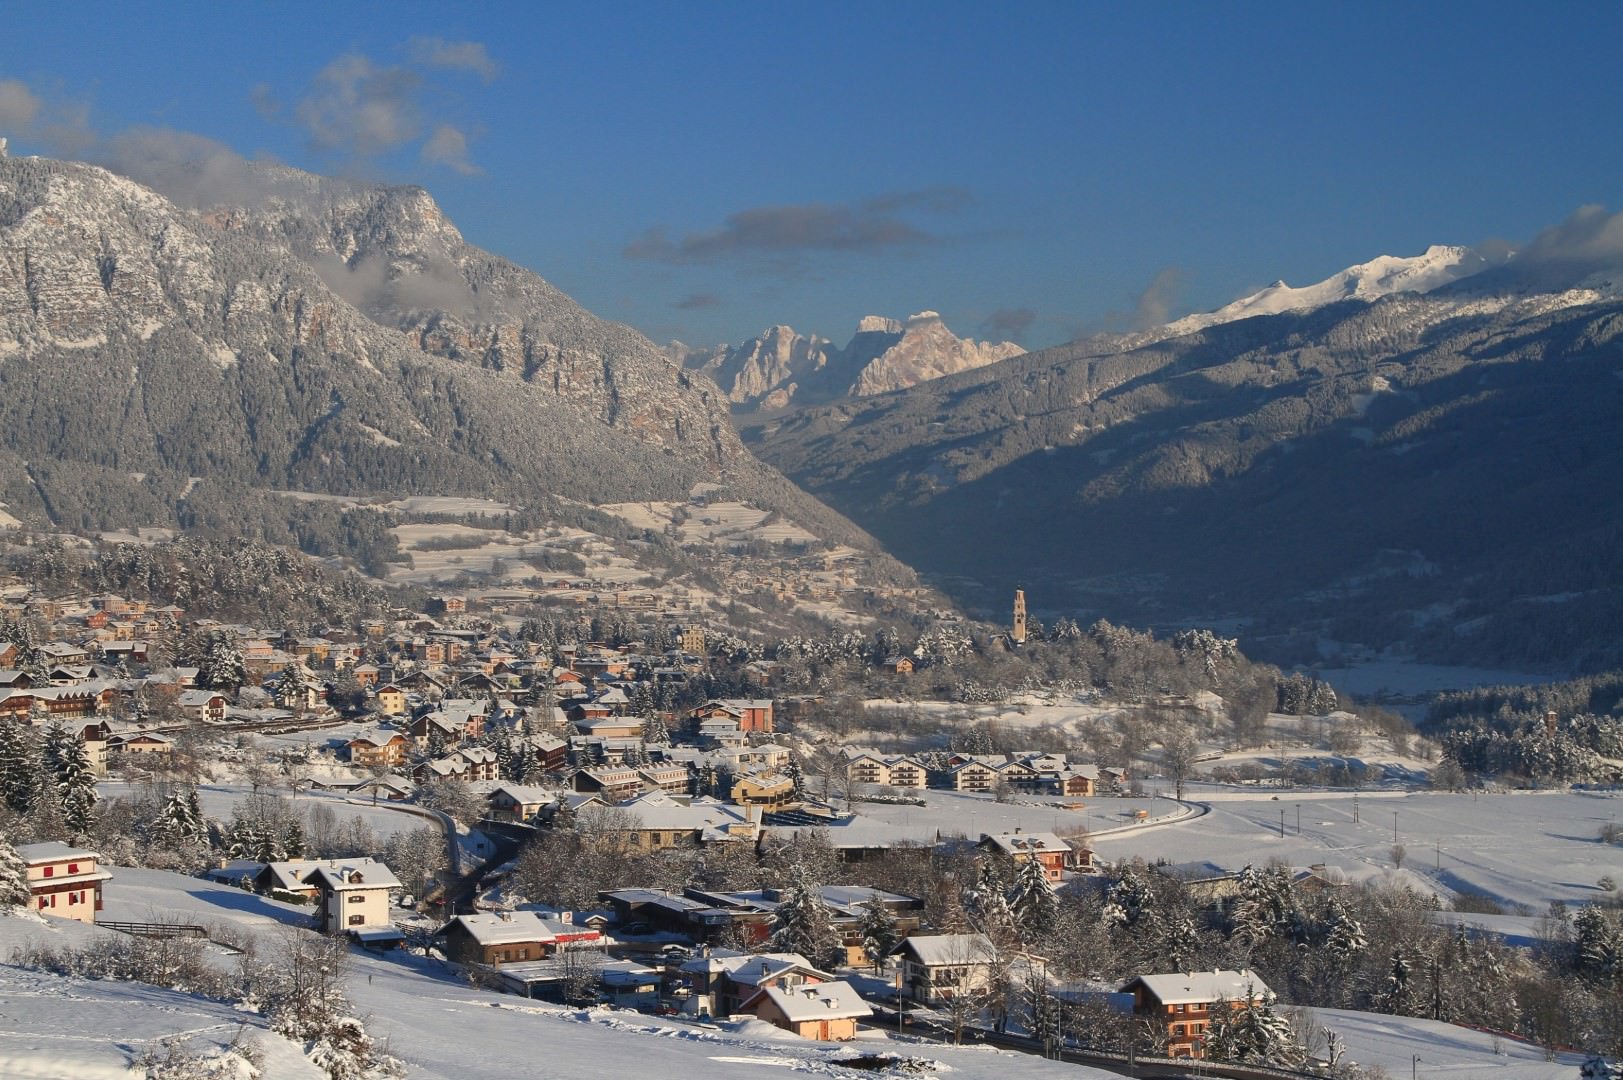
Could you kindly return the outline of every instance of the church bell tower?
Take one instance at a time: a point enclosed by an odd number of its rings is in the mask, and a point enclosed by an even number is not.
[[[1027,614],[1025,598],[1023,590],[1017,589],[1015,593],[1013,608],[1012,626],[1010,636],[1013,643],[1018,646],[1022,645],[1026,642],[1027,634]]]

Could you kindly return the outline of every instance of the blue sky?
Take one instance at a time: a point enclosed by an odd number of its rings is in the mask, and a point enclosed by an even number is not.
[[[1210,309],[1279,277],[1301,285],[1378,254],[1417,254],[1431,243],[1521,242],[1587,204],[1623,204],[1623,68],[1615,59],[1623,17],[1619,5],[1399,4],[691,4],[593,6],[412,4],[142,5],[15,6],[0,41],[0,129],[18,151],[112,159],[130,130],[173,129],[308,169],[427,186],[470,240],[534,269],[599,314],[630,323],[658,340],[736,341],[778,321],[843,340],[860,316],[938,309],[957,332],[1013,336],[1034,347],[1159,313]]]

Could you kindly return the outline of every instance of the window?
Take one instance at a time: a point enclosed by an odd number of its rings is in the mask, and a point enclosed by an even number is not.
[[[54,871],[55,867],[47,864],[43,869],[43,877],[48,878],[54,876]]]
[[[366,898],[365,893],[361,894],[351,894],[348,899],[348,902],[353,904],[364,902]]]
[[[1183,1037],[1183,1026],[1179,1024],[1175,1024],[1171,1026],[1170,1035],[1174,1039]]]
[[[356,914],[348,916],[348,925],[355,926],[364,924],[365,918],[364,914]]]
[[[71,874],[75,874],[79,872],[79,863],[69,863],[67,872]]]

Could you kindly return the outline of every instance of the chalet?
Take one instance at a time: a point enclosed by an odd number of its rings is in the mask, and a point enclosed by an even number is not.
[[[441,711],[426,712],[412,720],[407,729],[417,749],[426,749],[436,737],[445,744],[454,745],[462,740],[465,728],[455,717]]]
[[[881,665],[881,669],[888,674],[907,676],[914,673],[914,663],[912,659],[904,656],[886,658]]]
[[[416,788],[412,780],[392,773],[385,773],[379,776],[369,778],[346,789],[353,795],[362,797],[371,796],[373,800],[399,801],[410,797]]]
[[[367,939],[362,932],[393,928],[389,916],[389,893],[402,885],[385,864],[368,858],[320,862],[302,876],[304,881],[316,889],[318,928],[328,934],[349,933]]]
[[[384,731],[373,729],[361,733],[347,742],[350,761],[357,766],[366,767],[380,766],[392,767],[406,761],[408,749],[408,739],[398,731]]]
[[[557,802],[558,792],[549,789],[517,784],[504,784],[495,788],[488,797],[493,818],[522,822],[530,821],[545,808]]]
[[[744,810],[708,799],[696,799],[687,803],[675,801],[663,792],[653,792],[622,804],[629,815],[623,823],[613,826],[630,849],[646,851],[658,851],[670,848],[755,840],[758,835],[758,816],[754,811]]]
[[[29,689],[35,684],[33,678],[25,671],[14,669],[0,669],[0,689]]]
[[[1220,1001],[1261,1003],[1272,999],[1273,993],[1262,980],[1248,970],[1215,970],[1198,972],[1142,975],[1126,982],[1119,991],[1134,995],[1134,1013],[1166,1028],[1168,1058],[1202,1058],[1213,1006]]]
[[[855,1038],[857,1021],[873,1014],[872,1010],[849,983],[839,980],[816,984],[805,984],[788,988],[769,985],[758,988],[754,994],[740,1004],[737,1012],[751,1015],[804,1038],[822,1041],[848,1041]]]
[[[1084,765],[1075,765],[1061,772],[1057,778],[1058,793],[1065,796],[1091,798],[1098,793],[1099,770],[1096,766]]]
[[[185,690],[180,693],[177,702],[182,715],[191,720],[210,723],[220,723],[224,721],[226,708],[228,703],[226,697],[217,691],[207,690]]]
[[[914,935],[903,940],[891,952],[900,958],[900,972],[904,994],[913,1001],[933,1005],[967,993],[977,993],[989,987],[996,949],[991,940],[983,934],[945,934],[941,935]]]
[[[981,848],[1008,857],[1017,865],[1034,859],[1041,864],[1045,875],[1050,881],[1057,882],[1063,878],[1063,873],[1073,862],[1072,848],[1067,842],[1053,833],[1045,832],[1026,833],[1016,829],[1013,833],[983,834],[979,842]]]
[[[561,948],[601,941],[600,932],[587,926],[546,919],[532,911],[469,914],[457,916],[436,932],[435,937],[443,940],[446,956],[455,962],[490,965],[538,960],[552,955]]]
[[[137,755],[154,754],[168,755],[172,753],[174,746],[173,740],[164,735],[149,731],[135,731],[110,735],[105,745],[108,753]]]
[[[96,853],[57,842],[19,845],[16,849],[25,866],[32,907],[41,913],[88,923],[96,922],[96,914],[103,906],[102,885],[113,876],[98,869]]]
[[[378,684],[381,672],[377,666],[369,663],[356,663],[350,671],[357,684],[364,688],[374,687]]]
[[[459,749],[455,755],[466,763],[467,779],[471,781],[486,781],[499,779],[500,765],[496,752],[490,748],[476,745]]]

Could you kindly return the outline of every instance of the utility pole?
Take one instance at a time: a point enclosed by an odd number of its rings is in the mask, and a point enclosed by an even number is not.
[[[1282,839],[1286,836],[1285,827],[1285,809],[1281,806],[1280,813],[1280,819],[1279,834]]]
[[[1435,842],[1436,846],[1436,868],[1440,873],[1440,839]]]
[[[1398,844],[1398,812],[1393,810],[1393,843]]]
[[[1353,823],[1357,825],[1360,821],[1359,802],[1359,796],[1355,791],[1353,802]]]
[[[1295,804],[1296,818],[1296,835],[1301,836],[1301,808],[1300,803]]]

